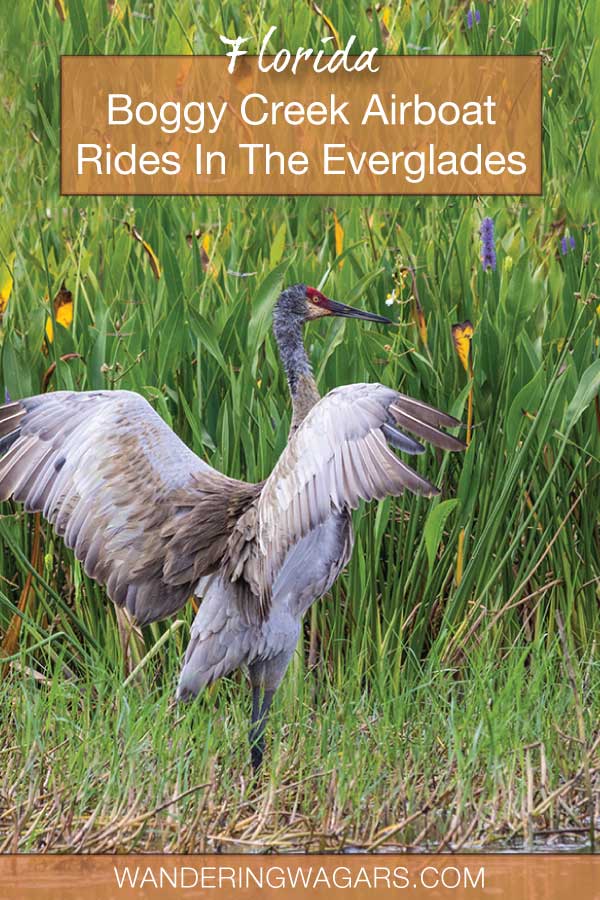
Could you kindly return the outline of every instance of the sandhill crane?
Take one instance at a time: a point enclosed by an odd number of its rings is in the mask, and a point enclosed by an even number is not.
[[[184,444],[140,395],[126,391],[55,392],[9,403],[0,408],[0,498],[23,502],[27,511],[40,511],[118,607],[124,607],[140,626],[174,614],[193,594],[201,598],[177,688],[177,698],[190,699],[213,681],[243,666],[248,670],[253,693],[250,738],[252,764],[256,771],[263,758],[265,724],[272,699],[297,645],[303,616],[314,601],[328,591],[352,555],[353,537],[350,511],[363,502],[401,494],[405,489],[430,497],[440,490],[401,461],[387,444],[408,455],[424,452],[424,446],[405,432],[450,451],[465,449],[462,441],[440,429],[459,427],[459,420],[379,383],[349,384],[320,397],[303,342],[304,323],[325,316],[343,316],[391,325],[389,319],[335,302],[315,289],[299,283],[282,291],[274,310],[274,333],[290,390],[293,413],[288,443],[268,479],[255,485],[230,478],[210,467]]]

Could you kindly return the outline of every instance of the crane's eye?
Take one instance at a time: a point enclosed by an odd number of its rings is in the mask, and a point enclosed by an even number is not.
[[[312,287],[306,287],[306,293],[307,299],[312,303],[316,305],[320,305],[326,301],[327,299],[324,294],[317,289]]]

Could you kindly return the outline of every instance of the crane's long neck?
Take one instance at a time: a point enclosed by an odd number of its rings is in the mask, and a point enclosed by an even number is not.
[[[288,320],[276,320],[274,324],[274,332],[280,356],[287,378],[293,405],[293,415],[290,434],[294,433],[311,409],[319,400],[320,396],[304,344],[302,330],[302,322],[296,319]]]

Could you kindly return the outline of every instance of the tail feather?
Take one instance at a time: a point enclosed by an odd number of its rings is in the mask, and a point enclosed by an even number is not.
[[[234,597],[234,586],[224,581],[221,576],[210,576],[201,582],[198,592],[204,595],[192,627],[190,638],[180,676],[176,694],[178,700],[190,700],[216,680],[230,673],[246,662],[251,651],[260,649],[260,628],[250,628],[240,614]]]

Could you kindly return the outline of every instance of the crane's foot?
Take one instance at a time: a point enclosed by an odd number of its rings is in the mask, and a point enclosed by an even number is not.
[[[253,696],[251,725],[249,737],[250,741],[251,760],[254,773],[256,774],[262,765],[264,753],[265,739],[264,734],[270,708],[274,694],[274,690],[264,690],[261,703],[261,686],[253,686]]]

